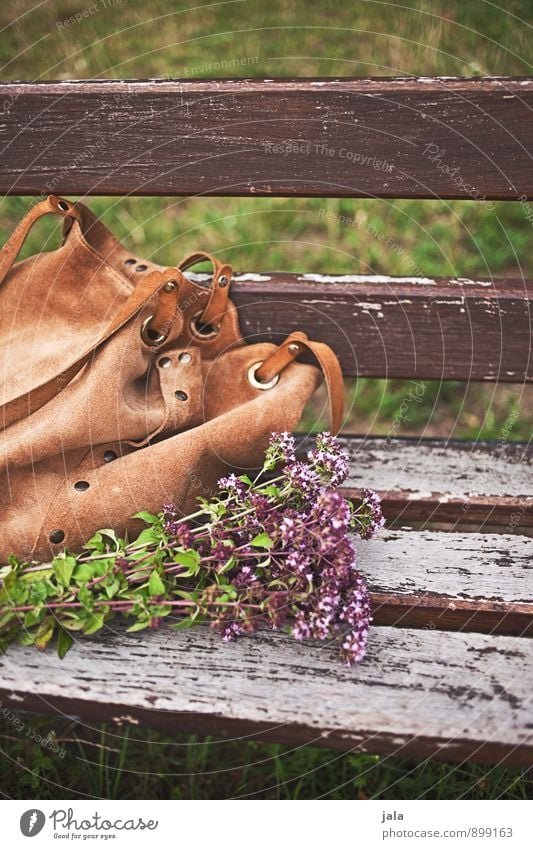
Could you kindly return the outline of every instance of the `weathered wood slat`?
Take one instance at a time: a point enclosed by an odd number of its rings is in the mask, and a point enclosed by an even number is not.
[[[271,340],[278,342],[297,328],[331,345],[339,356],[345,375],[420,379],[515,382],[533,381],[533,280],[474,280],[463,278],[397,278],[385,276],[269,274],[238,274],[232,289],[233,297],[239,308],[243,333],[250,341]]]
[[[454,761],[506,762],[524,767],[532,763],[533,737],[531,730],[532,656],[533,643],[526,639],[422,630],[374,628],[365,662],[350,670],[339,665],[336,649],[320,644],[299,644],[282,633],[264,633],[223,645],[219,636],[202,627],[186,632],[173,632],[166,628],[141,635],[125,635],[120,626],[96,638],[81,640],[60,663],[50,651],[39,656],[34,649],[15,648],[1,659],[0,699],[13,709],[81,717],[84,721],[139,722],[172,731],[194,731],[229,736],[253,736],[259,739],[420,757],[433,756]]]
[[[44,191],[81,194],[196,195],[361,196],[513,199],[533,195],[533,175],[530,152],[533,147],[533,80],[529,78],[412,78],[370,79],[75,81],[1,84],[0,146],[3,166],[0,177],[0,192],[16,194],[38,194]]]
[[[524,636],[533,635],[533,540],[526,537],[501,534],[454,533],[390,531],[385,530],[378,539],[358,544],[360,569],[366,577],[372,598],[374,620],[376,624],[435,629],[473,631]]]
[[[349,475],[344,488],[348,496],[358,495],[365,485],[379,492],[383,500],[384,511],[388,520],[403,524],[414,522],[448,523],[453,528],[467,526],[472,529],[482,530],[489,526],[497,526],[509,532],[525,533],[533,529],[533,444],[507,442],[507,436],[503,433],[500,442],[476,443],[470,441],[387,437],[339,437],[349,456]],[[301,437],[302,450],[312,443],[311,438]]]

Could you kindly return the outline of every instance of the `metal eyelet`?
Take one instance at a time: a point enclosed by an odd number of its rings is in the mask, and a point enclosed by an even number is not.
[[[198,312],[191,320],[190,325],[191,332],[198,338],[203,340],[215,337],[220,331],[221,327],[203,323],[201,319],[202,313]]]
[[[57,206],[60,211],[65,212],[69,210],[69,205],[66,201],[62,200],[57,201]]]
[[[150,328],[150,323],[154,317],[152,313],[145,319],[141,327],[141,338],[148,346],[152,347],[161,345],[167,339],[167,334],[164,334]]]
[[[269,382],[262,382],[257,379],[256,373],[264,361],[260,361],[251,366],[248,371],[248,379],[253,388],[264,390],[268,390],[276,386],[280,378],[279,374],[275,375]]]

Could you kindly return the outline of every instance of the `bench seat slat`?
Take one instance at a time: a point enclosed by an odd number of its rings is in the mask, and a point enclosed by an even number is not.
[[[49,186],[59,193],[110,195],[246,195],[423,198],[510,199],[533,196],[533,174],[528,152],[533,148],[533,80],[529,78],[404,78],[392,79],[295,79],[75,81],[0,84],[4,119],[0,121],[0,143],[3,165],[0,175],[0,192],[15,194],[39,194]]]
[[[509,532],[530,533],[533,526],[533,444],[498,442],[475,443],[471,441],[388,437],[368,437],[340,436],[341,441],[350,458],[348,478],[344,490],[351,497],[359,494],[366,485],[381,493],[386,518],[405,525],[414,522],[446,523],[453,528],[484,530],[497,526]],[[302,437],[300,443],[302,451],[311,444],[311,439]]]
[[[121,723],[143,723],[174,732],[195,731],[233,737],[249,735],[264,740],[421,757],[434,756],[454,761],[505,762],[523,766],[529,766],[533,752],[530,706],[532,689],[532,641],[519,638],[383,627],[373,629],[368,656],[362,664],[350,670],[339,665],[335,649],[319,644],[299,644],[284,634],[267,632],[227,644],[205,627],[175,633],[166,628],[141,635],[125,635],[120,626],[98,637],[80,641],[60,664],[50,651],[39,657],[33,649],[16,649],[1,659],[0,697],[4,706],[15,709],[79,717],[87,722],[103,720]]]
[[[396,378],[524,383],[533,381],[533,357],[530,350],[533,333],[533,281],[514,279],[435,278],[275,273],[261,273],[236,276],[232,295],[239,308],[241,325],[244,335],[254,341],[279,341],[298,328],[331,345],[339,357],[345,375]]]
[[[497,534],[392,531],[384,530],[378,539],[358,544],[360,569],[366,577],[372,597],[374,621],[378,624],[391,624],[403,627],[412,626],[421,628],[472,631],[533,636],[533,540],[527,537]]]

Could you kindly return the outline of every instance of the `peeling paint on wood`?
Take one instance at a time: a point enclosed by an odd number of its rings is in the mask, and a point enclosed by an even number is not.
[[[17,82],[0,84],[0,101],[10,103],[9,114],[0,121],[0,142],[3,152],[0,191],[13,194],[39,194],[50,185],[61,194],[127,195],[235,195],[472,198],[467,186],[475,186],[477,196],[495,200],[533,197],[533,176],[528,152],[533,148],[533,126],[529,119],[533,102],[533,87],[531,79],[398,78],[396,79],[186,80]],[[455,180],[426,153],[432,145],[445,151],[448,166],[464,176],[464,183]],[[387,162],[387,168],[373,167],[367,160]],[[323,156],[322,149],[334,150],[334,155]]]
[[[533,281],[516,279],[481,281],[452,278],[413,278],[385,276],[297,274],[267,272],[260,281],[251,280],[249,275],[237,275],[232,294],[239,309],[242,332],[251,339],[279,342],[292,331],[303,330],[309,337],[329,343],[338,355],[345,375],[423,379],[485,380],[520,383],[533,381],[533,361],[529,345],[533,332]]]
[[[529,766],[533,752],[530,716],[532,681],[532,641],[519,638],[383,627],[372,630],[368,656],[362,664],[350,670],[339,665],[335,648],[321,644],[300,644],[281,633],[266,632],[225,645],[214,632],[201,626],[186,632],[172,632],[166,626],[156,631],[127,635],[119,623],[97,637],[80,640],[60,663],[50,650],[35,660],[35,649],[16,647],[0,659],[0,698],[9,707],[13,693],[25,700],[16,707],[41,713],[75,716],[90,722],[120,718],[173,731],[193,731],[223,735],[248,735],[285,742],[424,757],[434,756],[453,761],[472,760]]]

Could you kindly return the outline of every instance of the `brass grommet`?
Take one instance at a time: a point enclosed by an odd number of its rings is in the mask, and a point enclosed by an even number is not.
[[[257,379],[256,374],[259,368],[263,365],[263,361],[259,361],[251,366],[248,371],[248,379],[253,388],[264,390],[272,389],[279,382],[280,376],[279,374],[275,375],[269,382],[262,382]]]
[[[163,288],[165,292],[170,292],[174,291],[177,285],[177,281],[175,280],[170,280],[165,284]]]
[[[215,337],[220,331],[220,326],[216,326],[203,323],[201,319],[202,313],[200,312],[195,315],[191,320],[190,325],[191,332],[199,339],[207,339]]]
[[[168,335],[159,332],[150,328],[150,323],[154,317],[152,313],[145,319],[141,327],[141,339],[149,346],[157,346],[162,344],[166,339]]]
[[[228,285],[229,283],[229,279],[226,275],[222,275],[219,279],[218,281],[218,285],[222,288]]]
[[[62,200],[59,200],[57,204],[58,209],[61,211],[65,212],[69,210],[69,205],[66,201]]]

